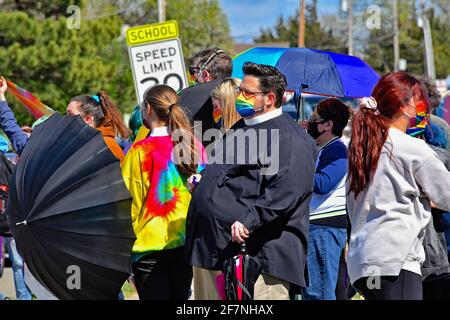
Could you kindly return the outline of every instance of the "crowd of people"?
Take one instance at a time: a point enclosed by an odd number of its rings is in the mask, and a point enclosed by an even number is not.
[[[430,115],[440,100],[433,83],[404,72],[391,72],[381,77],[370,96],[362,99],[356,111],[337,98],[327,98],[318,103],[310,119],[298,123],[281,109],[287,83],[284,75],[274,67],[248,62],[243,67],[244,79],[231,78],[232,58],[221,48],[209,48],[194,55],[188,71],[196,84],[177,93],[167,85],[156,85],[146,91],[139,106],[134,109],[127,128],[118,108],[105,92],[74,97],[68,103],[66,113],[71,116],[80,116],[87,125],[100,131],[107,146],[119,160],[125,184],[132,198],[131,218],[136,238],[131,254],[132,278],[140,300],[218,300],[224,298],[223,287],[219,285],[226,261],[238,255],[244,245],[254,268],[245,280],[255,300],[293,300],[300,296],[305,300],[348,300],[358,292],[367,300],[392,300],[450,299],[449,259],[444,231],[450,208],[450,151],[445,129]],[[6,79],[0,78],[0,125],[19,157],[29,138],[29,133],[18,125],[5,99]],[[23,279],[23,262],[14,246],[14,238],[9,238],[9,250],[12,258],[18,299],[31,299],[31,293]],[[350,137],[343,137],[344,128],[351,128]],[[219,130],[220,136],[208,134],[208,130]]]

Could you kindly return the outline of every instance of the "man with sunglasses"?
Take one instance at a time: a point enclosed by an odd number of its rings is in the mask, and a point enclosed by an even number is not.
[[[223,79],[231,76],[232,70],[232,64],[231,57],[223,50],[217,47],[209,48],[196,53],[192,59],[192,63],[189,69],[189,73],[196,83],[206,83],[218,79]]]
[[[223,79],[231,76],[232,70],[232,59],[224,50],[215,47],[203,50],[195,54],[191,60],[192,62],[189,68],[189,72],[191,76],[197,84],[185,89],[179,94],[181,105],[186,108],[195,126],[194,128],[196,132],[201,133],[202,138],[206,130],[217,127],[213,117],[213,108],[211,96],[211,92],[218,86]],[[205,147],[212,141],[202,139],[202,142]]]
[[[286,300],[293,297],[294,289],[306,286],[304,274],[305,270],[309,217],[309,205],[314,177],[314,165],[318,151],[314,141],[289,115],[282,113],[281,104],[286,85],[286,78],[275,67],[247,62],[243,67],[244,77],[239,87],[235,110],[243,117],[225,135],[221,143],[216,143],[214,151],[216,162],[212,159],[205,169],[193,195],[188,212],[186,230],[186,254],[191,264],[206,274],[202,279],[210,279],[209,286],[215,288],[214,276],[224,267],[224,262],[236,255],[244,241],[248,253],[259,268],[255,268],[253,276],[247,275],[246,283],[253,283],[248,288],[257,300]],[[194,294],[196,299],[215,299],[213,295],[199,297],[194,276]],[[217,155],[223,155],[223,163]]]

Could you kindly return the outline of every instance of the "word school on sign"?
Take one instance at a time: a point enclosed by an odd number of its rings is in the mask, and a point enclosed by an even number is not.
[[[140,43],[151,42],[160,40],[168,38],[174,38],[178,36],[177,26],[175,22],[169,23],[151,25],[139,27],[130,28],[127,32],[127,40],[129,45]]]

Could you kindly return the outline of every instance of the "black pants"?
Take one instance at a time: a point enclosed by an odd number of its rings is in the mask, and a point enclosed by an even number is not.
[[[353,285],[362,292],[366,300],[423,300],[423,295],[422,280],[420,275],[402,269],[398,276],[381,276],[379,283],[380,284],[379,288],[372,288],[372,285],[376,285],[376,280],[365,277],[358,280]]]
[[[138,261],[132,264],[135,282],[138,293],[141,300],[187,300],[189,296],[192,279],[192,267],[186,261],[184,253],[184,247],[156,252],[145,256]]]
[[[345,259],[345,248],[344,248],[341,255],[340,259],[339,264],[338,278],[335,292],[336,296],[336,300],[349,300],[356,294],[356,290],[351,286],[350,280],[348,276],[347,269],[347,265]]]
[[[423,300],[445,300],[450,301],[450,275],[444,275],[444,276],[433,278],[435,279],[428,279],[423,282]]]

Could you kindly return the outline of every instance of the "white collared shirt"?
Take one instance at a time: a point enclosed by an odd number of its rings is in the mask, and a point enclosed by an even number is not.
[[[171,135],[169,133],[168,127],[166,126],[162,126],[164,127],[160,127],[154,128],[152,129],[150,135],[152,137],[158,137]]]
[[[282,115],[282,108],[280,107],[272,111],[268,112],[256,117],[249,119],[244,119],[245,124],[248,125],[255,125],[264,122]]]

